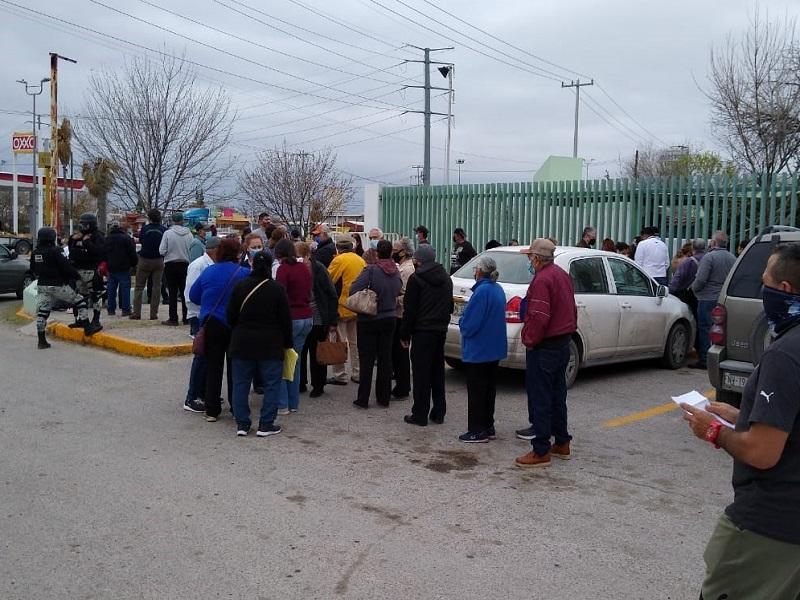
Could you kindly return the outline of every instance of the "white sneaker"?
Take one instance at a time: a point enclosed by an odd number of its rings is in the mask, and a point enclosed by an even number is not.
[[[249,432],[249,430],[242,429],[238,429],[237,432],[237,436],[247,436]]]
[[[287,408],[279,408],[277,412],[278,415],[284,415],[282,416],[288,415],[290,414],[290,410]]]
[[[296,408],[290,408],[289,411],[291,413],[297,413],[298,411],[298,409]]]

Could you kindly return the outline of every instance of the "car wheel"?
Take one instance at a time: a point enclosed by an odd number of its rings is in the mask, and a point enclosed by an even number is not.
[[[577,377],[578,372],[580,368],[580,353],[577,345],[574,340],[570,340],[569,345],[569,360],[565,374],[566,378],[566,384],[568,389],[572,387]]]
[[[671,329],[667,338],[662,363],[664,367],[671,369],[677,369],[683,366],[687,356],[690,343],[689,337],[690,333],[689,327],[686,323],[678,322]]]
[[[462,360],[457,358],[445,357],[445,361],[449,366],[455,370],[460,371],[464,369],[464,364]]]
[[[756,319],[751,330],[749,341],[751,352],[751,361],[754,366],[758,365],[765,351],[773,340],[770,328],[765,314],[762,312]]]
[[[739,408],[741,401],[741,395],[737,392],[729,390],[721,389],[716,389],[716,397],[715,399],[717,402],[721,402],[729,404],[737,408]]]
[[[30,274],[26,273],[21,283],[20,288],[16,291],[16,295],[18,299],[22,299],[24,295],[24,290],[34,281],[34,277]]]
[[[30,241],[24,240],[18,240],[15,245],[14,249],[18,255],[22,255],[27,254],[31,251],[32,247]]]

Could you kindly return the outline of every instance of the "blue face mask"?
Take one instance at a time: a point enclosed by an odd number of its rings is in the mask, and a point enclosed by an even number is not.
[[[792,294],[772,287],[764,286],[762,298],[764,310],[769,323],[776,335],[780,335],[784,331],[793,325],[800,323],[800,294]]]
[[[529,262],[528,269],[528,270],[531,275],[535,275],[536,272],[532,262]]]
[[[322,240],[321,241],[321,236],[318,235],[314,237],[314,241],[318,244],[320,244]]]
[[[379,240],[374,239],[370,239],[369,241],[369,245],[371,249],[377,249],[377,248],[379,241]]]
[[[248,249],[248,254],[251,260],[254,259],[257,254],[263,250],[261,249]]]

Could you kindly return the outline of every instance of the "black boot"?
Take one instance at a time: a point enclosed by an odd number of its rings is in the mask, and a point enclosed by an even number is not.
[[[73,323],[68,325],[69,328],[86,328],[89,324],[89,323],[88,319],[78,319]]]
[[[94,309],[93,314],[92,325],[99,326],[100,324],[100,311]]]
[[[47,349],[51,347],[51,345],[47,342],[46,338],[45,333],[44,331],[39,331],[38,334],[38,349]]]

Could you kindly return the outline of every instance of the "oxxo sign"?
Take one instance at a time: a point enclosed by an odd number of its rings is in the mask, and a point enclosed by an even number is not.
[[[12,152],[19,153],[29,154],[33,153],[35,144],[35,135],[31,132],[18,132],[12,134]]]

